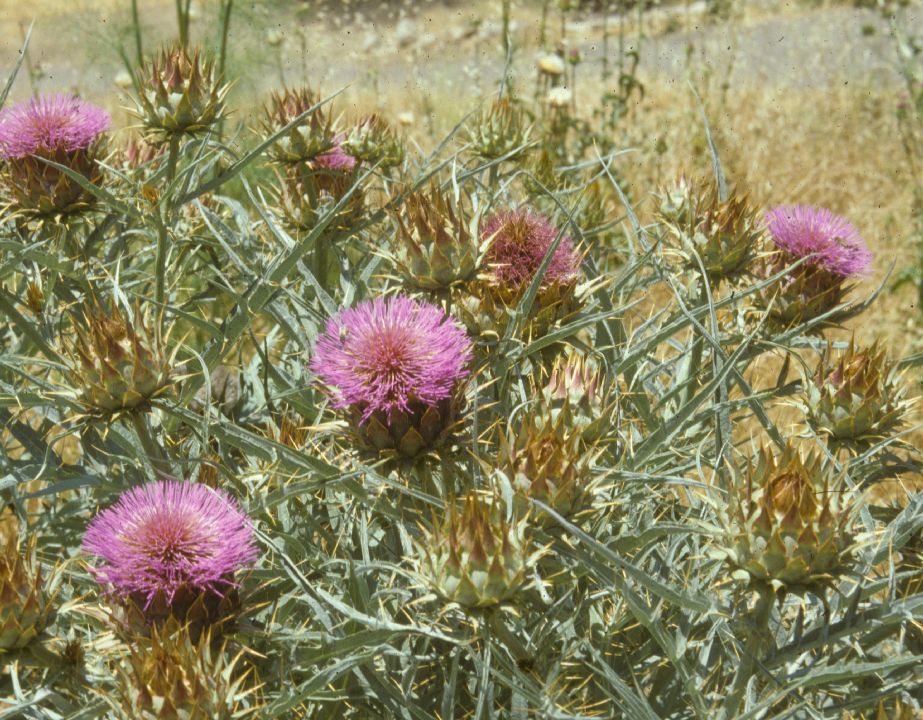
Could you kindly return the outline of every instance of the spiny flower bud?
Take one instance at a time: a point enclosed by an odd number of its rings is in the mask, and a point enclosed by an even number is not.
[[[586,507],[591,499],[595,462],[605,450],[605,443],[613,438],[618,426],[618,410],[616,401],[600,374],[592,369],[584,359],[576,357],[556,359],[548,384],[531,394],[537,398],[535,403],[524,410],[501,437],[497,466],[506,476],[518,494],[519,510],[530,508],[529,498],[540,500],[563,516],[574,515]],[[546,519],[544,513],[539,513],[539,518]]]
[[[329,152],[338,144],[336,138],[338,134],[334,127],[333,121],[323,109],[319,107],[279,138],[271,147],[270,154],[275,161],[284,164],[295,164],[309,161],[320,155]],[[321,101],[320,96],[308,88],[294,89],[286,88],[280,92],[273,92],[264,109],[263,131],[268,136],[273,135]]]
[[[369,165],[375,165],[380,169],[387,169],[400,165],[404,158],[404,146],[400,139],[388,123],[378,115],[373,114],[363,119],[344,134],[342,145],[344,151],[358,160]]]
[[[191,52],[178,44],[164,49],[139,70],[136,80],[140,94],[137,100],[137,113],[152,138],[162,140],[181,134],[195,134],[207,130],[219,121],[224,113],[224,101],[229,88],[216,73],[214,61],[204,57],[198,48]]]
[[[311,368],[325,384],[335,406],[346,412],[356,439],[364,449],[396,453],[405,458],[414,458],[441,446],[452,439],[462,402],[462,382],[469,372],[467,366],[471,356],[471,343],[462,329],[438,307],[403,296],[375,299],[346,310],[328,321],[325,332],[317,342]]]
[[[530,130],[524,112],[504,97],[493,102],[490,107],[482,111],[468,130],[468,139],[474,152],[488,160],[502,157],[525,145],[528,141]]]
[[[885,349],[877,342],[867,348],[860,348],[853,340],[845,351],[836,353],[829,344],[811,377],[804,377],[805,408],[808,423],[817,434],[825,434],[834,445],[845,445],[859,448],[883,439],[888,433],[900,427],[903,417],[910,404],[905,398],[907,389],[896,365],[888,360]]]
[[[307,163],[300,165],[293,164],[285,167],[274,190],[275,197],[279,212],[289,228],[297,232],[309,232],[330,213],[352,188],[352,193],[325,229],[329,232],[348,230],[361,214],[364,206],[364,193],[362,187],[353,188],[356,181],[355,160],[339,148],[335,148]]]
[[[495,332],[502,336],[513,311],[539,270],[545,257],[558,235],[558,229],[543,216],[524,209],[502,211],[487,220],[481,232],[482,245],[486,245],[483,277],[471,285],[471,295],[463,300],[466,324],[478,332]],[[560,241],[545,272],[532,306],[525,330],[527,334],[536,337],[542,335],[556,322],[575,312],[583,302],[578,289],[580,257],[575,250],[571,239],[565,235]]]
[[[498,499],[486,500],[472,492],[465,498],[460,511],[450,503],[445,521],[426,535],[419,543],[419,562],[421,570],[435,592],[447,602],[455,602],[467,608],[490,607],[511,599],[526,585],[528,571],[540,553],[530,553],[530,544],[526,537],[526,521],[517,519],[507,520],[504,516],[504,509]]]
[[[2,173],[4,193],[13,209],[27,216],[40,218],[69,215],[83,210],[95,202],[95,197],[64,173],[42,161],[43,158],[65,166],[95,184],[101,182],[102,172],[96,161],[104,152],[103,132],[112,124],[109,115],[102,109],[76,97],[63,95],[43,95],[13,106],[0,113],[0,158],[5,161]]]
[[[478,228],[480,213],[472,209],[466,197],[461,195],[453,195],[441,189],[435,181],[428,190],[412,193],[393,214],[398,226],[398,231],[393,241],[393,259],[406,285],[428,291],[446,290],[459,283],[473,279],[478,267]]]
[[[762,224],[756,210],[751,208],[746,197],[732,193],[726,201],[721,201],[715,183],[692,182],[682,176],[672,186],[665,188],[660,197],[660,219],[688,266],[695,271],[699,270],[701,261],[709,278],[715,283],[736,277],[749,270],[760,249],[763,233]]]
[[[128,318],[113,300],[110,312],[106,313],[101,308],[85,311],[83,326],[74,324],[76,339],[70,351],[71,361],[70,375],[73,385],[80,389],[80,398],[91,413],[114,414],[125,411],[146,409],[150,401],[168,390],[170,386],[170,359],[164,352],[161,341],[156,334],[152,334],[139,307],[135,306],[133,318]]]
[[[847,530],[851,503],[840,482],[816,455],[803,456],[788,446],[777,459],[769,448],[760,450],[755,468],[749,461],[742,477],[738,474],[731,502],[726,544],[729,549],[722,552],[735,570],[735,576],[757,582],[767,583],[782,592],[818,591],[844,572],[850,563],[851,538]]]
[[[241,672],[239,666],[241,654],[229,658],[227,644],[217,646],[208,632],[196,637],[189,627],[170,620],[161,628],[152,628],[149,638],[133,638],[128,656],[116,669],[117,687],[114,693],[101,694],[119,720],[230,720],[248,715],[257,709],[247,704],[253,689],[248,687],[249,671]]]
[[[0,652],[23,648],[45,628],[52,606],[53,589],[46,587],[36,558],[34,538],[27,546],[24,553],[19,550],[17,539],[13,534],[0,548]]]

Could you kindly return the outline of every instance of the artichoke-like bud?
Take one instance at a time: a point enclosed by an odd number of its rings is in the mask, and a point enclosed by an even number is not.
[[[403,143],[390,125],[380,116],[373,114],[363,119],[346,133],[341,145],[345,152],[368,165],[376,165],[381,169],[386,169],[398,166],[403,162],[405,151]]]
[[[126,144],[122,152],[123,161],[126,167],[132,170],[135,170],[143,166],[164,155],[166,146],[161,143],[154,143],[148,142],[144,137],[131,137]]]
[[[619,408],[615,389],[607,380],[601,370],[593,366],[587,358],[575,355],[565,355],[556,360],[547,383],[541,392],[541,403],[546,413],[556,422],[561,422],[570,429],[578,430],[584,443],[590,444],[611,439],[618,428],[619,418]]]
[[[532,394],[538,398],[501,437],[497,466],[512,484],[523,509],[529,508],[528,498],[540,500],[562,515],[569,516],[576,514],[586,507],[591,499],[595,462],[618,426],[618,409],[616,400],[598,371],[594,370],[585,359],[577,357],[560,357],[555,361],[549,381],[540,391]],[[547,519],[542,512],[540,518]]]
[[[735,576],[770,585],[780,592],[819,591],[847,569],[850,562],[851,539],[847,527],[852,503],[841,486],[840,478],[834,478],[819,456],[812,454],[805,458],[788,446],[777,459],[769,449],[761,449],[755,468],[749,461],[743,477],[738,477],[731,505],[725,556],[735,570]]]
[[[660,219],[686,259],[686,263],[694,270],[699,270],[698,254],[709,278],[714,282],[731,279],[748,271],[760,250],[763,236],[762,221],[745,196],[733,194],[725,201],[720,201],[716,184],[695,183],[682,176],[673,185],[665,188],[660,197]]]
[[[434,182],[427,191],[411,194],[400,208],[393,213],[399,228],[393,242],[393,258],[399,272],[406,285],[428,291],[444,290],[473,279],[478,268],[478,228],[480,212],[472,208],[464,196],[450,194],[443,190]]]
[[[80,390],[80,398],[90,412],[107,415],[126,411],[147,409],[150,401],[166,392],[170,386],[170,368],[172,359],[165,354],[161,338],[151,331],[138,305],[134,309],[133,318],[128,318],[113,300],[110,312],[106,312],[99,308],[84,312],[85,326],[75,325],[76,340],[70,350],[71,361],[70,375],[72,384]]]
[[[317,171],[302,167],[290,166],[285,169],[275,190],[276,200],[286,225],[293,230],[300,232],[309,232],[324,218],[351,189],[357,179],[354,172],[321,169]],[[328,231],[346,230],[359,218],[364,206],[364,191],[359,187],[353,191],[348,200],[326,227]]]
[[[428,580],[433,590],[447,602],[455,602],[467,608],[480,608],[493,606],[512,599],[526,584],[527,573],[538,557],[538,553],[530,553],[530,544],[526,537],[526,521],[519,519],[506,520],[503,505],[497,498],[487,500],[472,492],[464,500],[460,511],[451,503],[444,522],[425,537],[420,543],[420,562],[422,573]]]
[[[296,164],[309,161],[320,155],[330,152],[337,144],[336,139],[338,134],[334,127],[333,121],[320,106],[276,141],[270,151],[272,157],[276,162],[284,164]],[[321,101],[320,95],[307,88],[295,89],[286,88],[280,92],[273,93],[264,109],[263,131],[268,136],[273,135]]]
[[[468,138],[473,152],[488,160],[503,157],[526,144],[531,130],[523,111],[505,97],[493,102],[490,107],[482,111],[468,130]]]
[[[250,671],[240,672],[241,653],[229,658],[226,644],[217,646],[208,630],[195,638],[189,628],[172,619],[159,628],[151,628],[150,637],[133,638],[128,656],[116,669],[117,686],[115,693],[106,693],[104,697],[119,720],[231,720],[253,713],[254,707],[247,707],[248,697],[254,690],[248,686]]]
[[[33,640],[46,626],[52,607],[52,598],[47,590],[35,554],[35,544],[34,537],[23,553],[19,548],[15,534],[0,549],[0,652],[21,648]]]
[[[225,100],[229,87],[217,74],[214,61],[204,56],[198,48],[190,53],[185,47],[175,44],[162,50],[139,70],[136,80],[139,96],[137,100],[137,112],[152,139],[163,140],[181,134],[195,134],[208,130],[223,117]]]
[[[859,348],[853,340],[845,351],[836,353],[829,344],[811,377],[804,377],[805,407],[808,423],[815,432],[825,434],[833,444],[861,447],[882,439],[889,432],[899,427],[910,402],[906,400],[907,388],[896,365],[888,360],[885,350],[878,341],[868,348]]]

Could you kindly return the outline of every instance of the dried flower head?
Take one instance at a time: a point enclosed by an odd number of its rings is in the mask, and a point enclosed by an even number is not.
[[[335,407],[349,411],[354,429],[362,444],[378,450],[398,449],[404,456],[412,457],[440,443],[458,415],[457,401],[460,383],[468,374],[471,346],[468,336],[439,307],[402,296],[376,299],[344,311],[328,321],[324,335],[318,340],[311,368],[328,387]]]
[[[542,215],[521,209],[501,211],[488,219],[482,231],[482,239],[490,242],[485,259],[493,268],[493,273],[499,282],[519,287],[532,281],[546,254],[558,235],[558,230]],[[546,271],[543,284],[573,280],[579,265],[579,258],[575,252],[572,240],[565,235],[561,240]]]
[[[181,592],[222,594],[235,586],[234,573],[255,561],[257,554],[251,522],[227,493],[197,483],[176,481],[160,481],[128,489],[114,505],[98,514],[88,526],[83,543],[85,551],[100,557],[103,563],[93,571],[98,581],[117,597],[129,600],[146,610],[158,597],[169,604]]]
[[[857,230],[849,221],[827,209],[801,205],[784,205],[775,208],[767,213],[767,226],[776,247],[797,258],[813,256],[808,262],[815,264],[828,271],[846,277],[860,275],[868,271],[872,260],[872,254]]]
[[[38,96],[0,112],[0,156],[7,160],[18,159],[35,154],[53,159],[59,151],[70,153],[89,148],[93,143],[111,124],[111,118],[103,109],[74,96],[53,94]]]

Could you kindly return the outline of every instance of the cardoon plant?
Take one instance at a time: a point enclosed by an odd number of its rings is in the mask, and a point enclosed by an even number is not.
[[[108,595],[141,610],[149,619],[171,614],[183,620],[195,613],[201,614],[197,619],[215,620],[226,607],[229,596],[237,586],[236,573],[252,564],[258,555],[250,520],[226,492],[195,483],[165,480],[132,488],[124,492],[114,505],[96,515],[87,528],[83,543],[84,551],[101,559],[92,573]]]
[[[451,437],[463,399],[461,383],[469,373],[468,366],[471,357],[470,340],[452,319],[436,306],[401,295],[387,298],[380,297],[343,311],[327,322],[326,331],[317,342],[311,368],[327,388],[335,408],[345,411],[360,446],[376,450],[393,450],[406,457],[414,457],[441,445]]]
[[[854,226],[844,218],[827,209],[800,205],[784,205],[769,211],[766,218],[769,235],[777,251],[763,260],[763,276],[774,274],[799,261],[804,261],[777,285],[769,288],[760,295],[767,305],[774,298],[771,314],[772,320],[779,326],[795,325],[815,319],[840,305],[851,287],[847,282],[868,272],[871,266],[872,254]]]
[[[4,192],[12,207],[28,216],[39,217],[62,216],[80,211],[94,202],[94,196],[65,174],[42,160],[49,160],[65,166],[94,183],[100,182],[101,172],[96,162],[103,152],[103,132],[112,124],[109,115],[101,108],[75,96],[53,94],[38,96],[0,112],[0,156],[4,160],[3,177]]]

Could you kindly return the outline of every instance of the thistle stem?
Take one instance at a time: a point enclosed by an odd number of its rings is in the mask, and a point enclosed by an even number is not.
[[[774,597],[771,586],[763,585],[758,588],[759,597],[757,603],[750,616],[749,636],[741,654],[739,666],[730,692],[725,701],[725,718],[730,719],[738,716],[747,686],[757,669],[758,659],[770,638],[769,625]]]
[[[166,452],[162,446],[154,439],[146,413],[140,412],[131,412],[129,414],[133,428],[144,451],[153,468],[158,475],[164,477],[172,477],[172,470]]]

